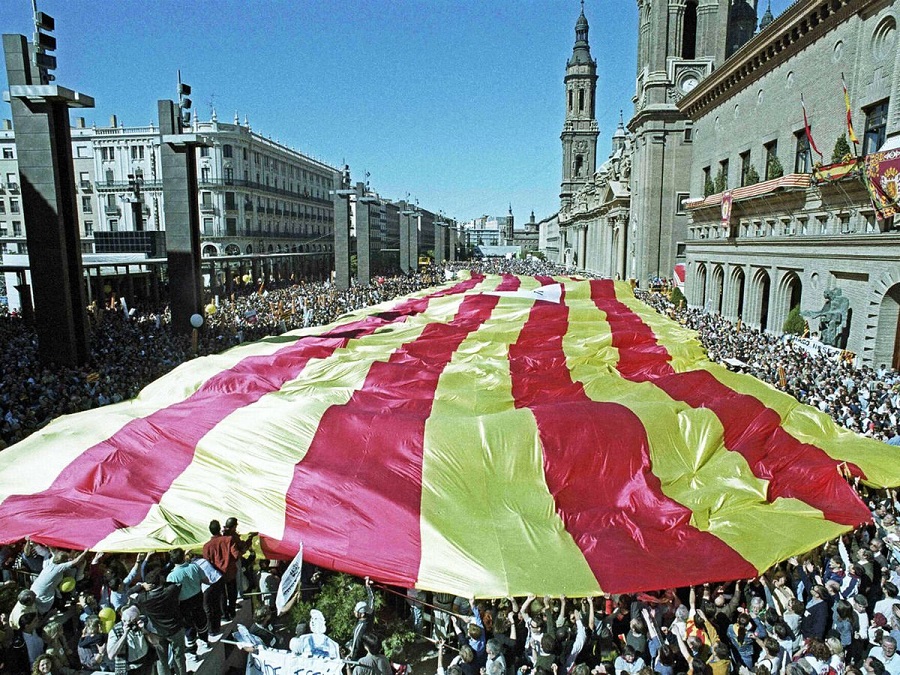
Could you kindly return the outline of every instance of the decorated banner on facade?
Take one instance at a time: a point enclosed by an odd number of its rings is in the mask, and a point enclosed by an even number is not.
[[[865,170],[866,184],[875,209],[877,220],[883,220],[893,216],[898,213],[898,194],[900,194],[900,149],[893,149],[888,151],[869,154],[865,158]]]
[[[727,232],[730,228],[733,205],[733,195],[731,191],[726,191],[722,194],[721,207],[721,223]]]
[[[874,487],[900,485],[900,466],[894,448],[839,428],[829,417],[760,381],[710,362],[695,335],[636,299],[629,283],[569,277],[472,276],[440,288],[349,314],[329,326],[311,327],[190,361],[144,389],[135,400],[58,419],[0,455],[0,541],[33,540],[66,548],[125,551],[196,547],[208,539],[208,521],[234,515],[246,531],[259,531],[264,554],[289,561],[303,545],[303,561],[403,587],[493,598],[533,593],[572,596],[645,590],[754,576],[778,561],[804,552],[868,520],[871,514],[838,469],[839,465]]]
[[[264,647],[257,647],[255,652],[248,655],[245,675],[341,675],[343,667],[343,661],[339,659],[296,655],[289,651],[273,649]]]

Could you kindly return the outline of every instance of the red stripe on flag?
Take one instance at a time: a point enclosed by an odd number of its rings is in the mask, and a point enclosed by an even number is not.
[[[430,298],[469,291],[485,277],[473,275],[471,279],[426,297],[406,300],[390,311],[337,327],[319,336],[304,337],[269,356],[253,356],[212,377],[187,399],[128,423],[110,438],[89,448],[64,469],[46,491],[30,495],[11,495],[0,506],[0,522],[4,523],[2,537],[5,542],[30,536],[43,543],[70,548],[89,549],[117,529],[137,525],[192,461],[197,441],[234,411],[253,403],[299,375],[310,359],[327,357],[350,340],[370,334],[380,327],[424,311]]]
[[[742,454],[755,476],[769,481],[767,498],[772,501],[779,497],[798,499],[822,511],[825,518],[834,522],[855,526],[870,519],[869,511],[837,471],[838,463],[818,447],[800,442],[782,429],[779,415],[754,397],[731,390],[704,370],[676,373],[669,363],[671,357],[641,318],[616,298],[612,281],[591,281],[593,298],[597,307],[606,313],[612,332],[612,343],[620,352],[618,368],[623,377],[636,382],[650,381],[674,399],[684,402],[694,408],[708,408],[718,417],[723,427],[725,448]],[[850,465],[855,475],[863,475],[858,467]]]
[[[284,539],[262,538],[265,554],[280,557],[290,556],[303,542],[304,558],[316,564],[362,576],[370,575],[384,583],[413,587],[417,579],[421,555],[420,526],[421,483],[425,425],[432,410],[438,380],[462,341],[488,320],[500,297],[480,294],[467,297],[451,322],[427,324],[419,338],[397,349],[386,362],[374,362],[363,385],[345,405],[330,407],[323,416],[305,458],[295,466],[294,478],[287,492],[287,512]],[[497,290],[509,291],[518,289],[519,279],[507,274]]]
[[[652,472],[646,431],[638,417],[622,404],[589,400],[581,384],[572,380],[561,342],[568,328],[568,306],[537,301],[516,343],[510,346],[510,368],[516,408],[528,407],[535,417],[543,450],[546,483],[555,500],[557,511],[604,591],[614,593],[629,592],[663,585],[676,586],[704,582],[710,558],[717,560],[722,578],[744,578],[758,574],[754,567],[718,538],[690,525],[692,511],[664,495],[658,478]]]

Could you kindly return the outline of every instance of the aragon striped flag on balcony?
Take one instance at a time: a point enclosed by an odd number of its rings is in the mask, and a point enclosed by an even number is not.
[[[305,561],[392,584],[487,597],[530,592],[576,596],[599,591],[620,592],[747,577],[868,521],[870,513],[844,479],[843,470],[874,486],[898,485],[900,478],[896,449],[840,429],[825,415],[762,382],[709,362],[694,334],[639,302],[625,283],[565,278],[471,275],[440,288],[347,315],[334,324],[297,331],[187,363],[149,386],[133,401],[61,418],[0,455],[0,537],[11,541],[27,536],[58,546],[123,551],[199,546],[207,537],[208,521],[236,515],[242,531],[260,531],[264,553],[289,560],[302,545]]]

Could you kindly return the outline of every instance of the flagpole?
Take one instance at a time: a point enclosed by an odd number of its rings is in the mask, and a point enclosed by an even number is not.
[[[853,145],[853,151],[854,157],[858,157],[858,140],[853,129],[852,118],[852,111],[849,94],[843,72],[841,74],[841,79],[843,92],[846,109],[846,122],[849,138]]]
[[[824,157],[817,147],[813,139],[811,129],[808,121],[808,117],[803,95],[801,92],[800,97],[801,106],[803,113],[805,132],[810,148],[818,154],[820,158],[820,164],[824,162]]]

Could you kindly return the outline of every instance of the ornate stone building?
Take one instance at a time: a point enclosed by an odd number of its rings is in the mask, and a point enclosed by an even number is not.
[[[594,174],[589,182],[575,194],[571,203],[559,213],[560,228],[565,237],[563,250],[556,259],[583,270],[610,277],[625,278],[628,267],[627,254],[629,213],[631,196],[629,185],[633,147],[621,121],[612,139],[612,151],[609,157]]]
[[[878,220],[858,169],[837,180],[812,180],[813,164],[821,159],[812,153],[805,132],[800,96],[804,97],[814,142],[829,164],[838,137],[846,131],[846,110],[840,75],[846,78],[854,127],[860,139],[859,155],[900,143],[900,52],[897,48],[897,3],[883,0],[802,0],[794,4],[678,102],[679,109],[691,119],[693,130],[693,159],[690,170],[689,230],[686,240],[686,294],[691,304],[778,334],[792,306],[809,312],[823,307],[825,291],[840,290],[850,307],[837,335],[836,346],[856,353],[863,363],[900,365],[900,231],[894,219]],[[720,176],[718,193],[706,195],[712,176]],[[809,321],[813,332],[825,329],[814,317]]]

